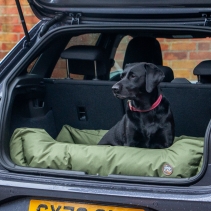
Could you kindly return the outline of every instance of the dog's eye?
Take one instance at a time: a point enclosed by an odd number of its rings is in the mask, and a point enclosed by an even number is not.
[[[130,77],[133,78],[137,77],[136,76],[136,75],[132,73]]]

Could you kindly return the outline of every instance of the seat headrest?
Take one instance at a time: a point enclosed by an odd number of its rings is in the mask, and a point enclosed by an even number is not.
[[[193,72],[194,75],[211,75],[211,60],[208,60],[200,62],[194,69]]]
[[[155,38],[151,37],[135,37],[129,42],[126,50],[124,59],[123,64],[123,70],[125,66],[125,65],[129,63],[144,62],[150,63],[154,63],[156,65],[162,65],[162,55],[161,48],[159,43]]]
[[[207,61],[203,61],[196,66],[193,71],[193,74],[196,75],[197,75],[198,79],[199,82],[202,83],[211,83],[211,60],[205,60]]]
[[[163,71],[165,76],[162,82],[170,82],[174,79],[174,75],[173,71],[170,67],[166,66],[158,65],[156,66]]]
[[[97,76],[105,75],[106,71],[106,62],[105,60],[106,58],[104,49],[101,48],[96,46],[88,46],[76,45],[78,46],[73,46],[63,51],[61,55],[61,58],[66,59],[68,59],[68,64],[69,72],[74,74],[85,75],[90,75],[94,76],[95,74],[95,67],[94,62],[96,62]]]
[[[66,59],[84,60],[91,60],[89,61],[99,60],[104,61],[105,58],[105,54],[104,49],[101,48],[96,46],[91,46],[75,45],[77,46],[73,46],[63,51],[61,55],[61,58]]]

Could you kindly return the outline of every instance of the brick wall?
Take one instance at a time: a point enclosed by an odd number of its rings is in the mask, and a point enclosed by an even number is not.
[[[171,67],[174,71],[176,77],[184,77],[189,79],[190,80],[196,80],[196,76],[193,75],[193,71],[194,67],[202,61],[205,60],[210,60],[211,58],[211,47],[210,49],[211,38],[204,38],[200,39],[158,39],[161,45],[161,47],[163,55],[164,65]]]
[[[18,12],[16,7],[15,0],[0,0],[0,60],[5,56],[24,35],[23,31]],[[34,26],[33,25],[39,21],[34,15],[31,10],[31,9],[28,4],[27,0],[20,0],[21,6],[24,14],[25,20],[27,24],[27,28],[30,29]]]
[[[205,39],[194,39],[178,40],[162,39],[158,39],[161,45],[162,51],[163,53],[164,65],[169,66],[174,70],[175,77],[185,77],[191,80],[195,80],[196,78],[192,73],[194,67],[202,60],[211,59],[211,48],[210,44],[211,38],[207,38]],[[0,0],[0,61],[24,35],[15,2],[14,0]],[[20,0],[21,5],[27,25],[28,30],[32,28],[34,24],[39,21],[34,15],[31,10],[28,4],[27,0]],[[118,49],[115,59],[121,67],[125,49],[130,38],[125,38],[122,42]],[[66,67],[65,63],[58,66],[64,70]]]

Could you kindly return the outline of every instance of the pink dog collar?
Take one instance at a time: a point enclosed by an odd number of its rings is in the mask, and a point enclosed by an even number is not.
[[[161,94],[153,105],[148,109],[144,110],[140,110],[136,108],[131,105],[131,100],[128,100],[129,107],[131,111],[140,112],[147,112],[152,110],[156,108],[160,103],[162,99],[162,94]]]

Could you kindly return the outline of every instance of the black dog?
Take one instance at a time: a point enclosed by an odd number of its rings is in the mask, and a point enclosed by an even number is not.
[[[149,63],[135,63],[127,65],[122,74],[122,79],[113,86],[112,89],[115,96],[120,99],[129,99],[126,113],[120,121],[106,133],[104,137],[100,140],[99,145],[115,145],[136,147],[145,148],[166,148],[172,145],[174,137],[174,123],[173,116],[170,109],[169,103],[165,97],[161,93],[157,86],[164,79],[164,74],[156,65]]]

